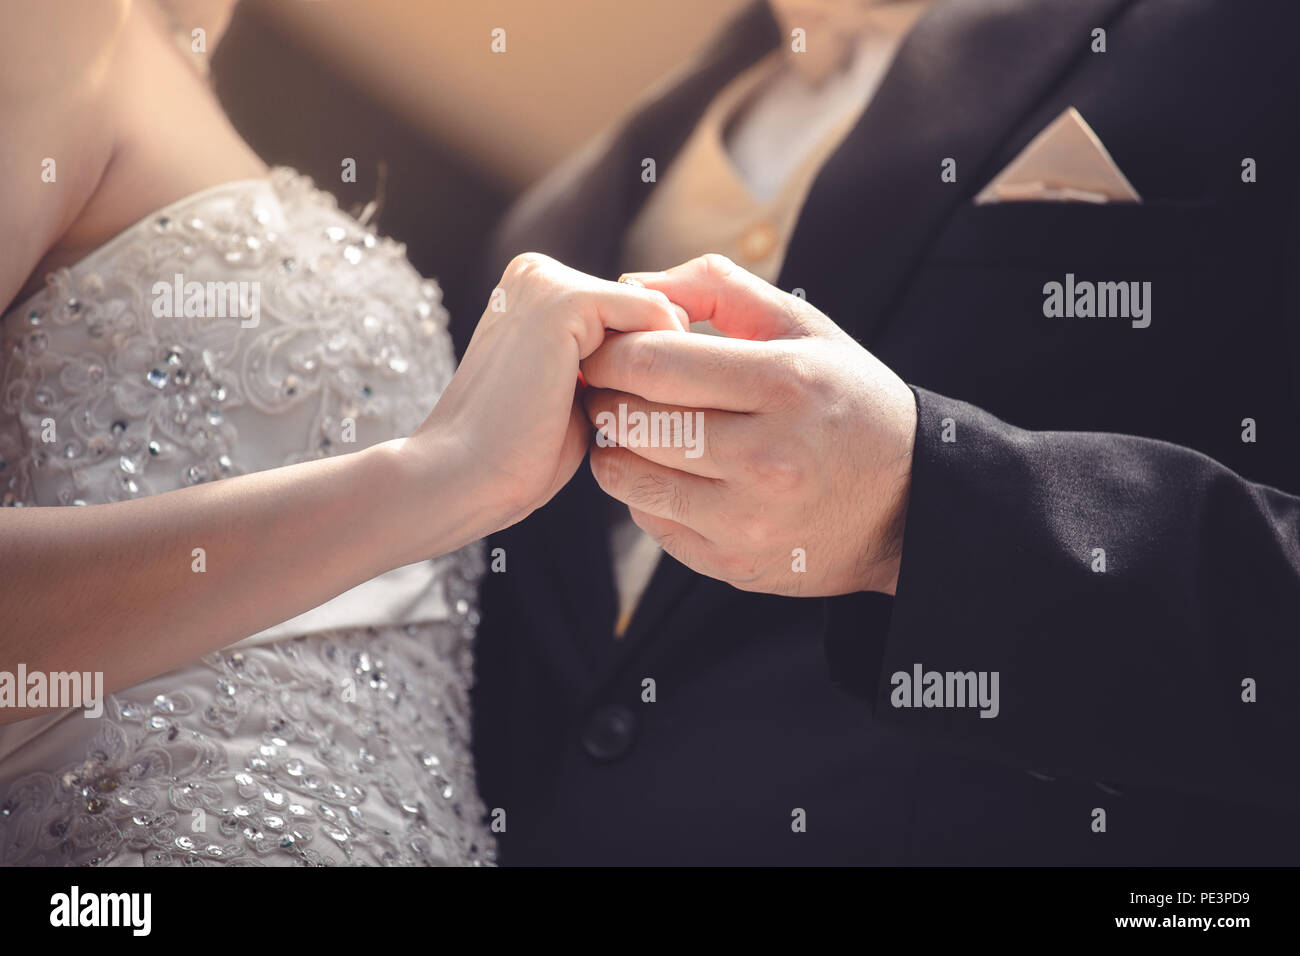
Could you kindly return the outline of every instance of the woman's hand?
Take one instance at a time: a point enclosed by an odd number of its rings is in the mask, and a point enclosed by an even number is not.
[[[485,516],[483,535],[516,522],[549,500],[573,475],[588,450],[592,429],[579,402],[579,363],[603,343],[606,331],[686,331],[684,313],[663,294],[635,285],[593,278],[540,254],[528,253],[512,259],[484,312],[459,367],[431,415],[402,449],[438,469],[429,456],[451,456],[468,478],[463,486],[467,506]]]

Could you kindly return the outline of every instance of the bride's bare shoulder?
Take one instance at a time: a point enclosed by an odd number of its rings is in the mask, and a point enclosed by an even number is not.
[[[0,0],[0,126],[5,132],[6,147],[0,186],[0,311],[13,298],[44,253],[58,239],[94,189],[112,155],[113,134],[102,104],[116,51],[131,10],[131,0]]]
[[[102,80],[131,9],[132,0],[0,0],[0,87],[6,95],[3,102],[20,106],[78,89],[85,91]]]

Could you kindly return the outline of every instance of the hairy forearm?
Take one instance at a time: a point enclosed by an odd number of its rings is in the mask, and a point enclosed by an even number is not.
[[[125,687],[297,615],[386,570],[459,547],[492,529],[487,509],[476,506],[464,473],[450,456],[403,454],[401,442],[390,442],[358,453],[247,475],[131,501],[87,507],[5,509],[0,516],[0,670],[12,671],[21,662],[31,671],[103,671],[106,690]],[[0,723],[33,715],[31,711],[0,709]]]

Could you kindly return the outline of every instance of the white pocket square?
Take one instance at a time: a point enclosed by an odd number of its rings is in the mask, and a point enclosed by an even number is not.
[[[975,204],[1034,201],[1106,203],[1114,202],[1141,203],[1140,196],[1119,168],[1096,134],[1075,107],[1070,107],[1036,136],[1007,167],[1002,170],[975,198]]]

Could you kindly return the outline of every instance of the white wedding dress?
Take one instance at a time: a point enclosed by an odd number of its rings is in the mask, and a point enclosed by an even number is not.
[[[79,506],[137,497],[360,448],[410,433],[422,422],[454,370],[454,359],[438,286],[415,273],[399,244],[377,237],[299,174],[276,168],[267,178],[219,186],[183,199],[133,226],[74,266],[51,275],[45,289],[4,316],[0,384],[0,500],[6,506]],[[67,709],[0,726],[0,865],[465,864],[492,863],[495,849],[475,787],[469,744],[469,688],[480,550],[474,546],[443,558],[398,568],[302,615],[186,666],[108,697],[98,719]],[[258,315],[228,307],[227,318],[186,316],[183,301],[159,308],[161,286],[183,282],[250,282],[260,290]],[[194,612],[178,594],[172,611],[177,621]]]

